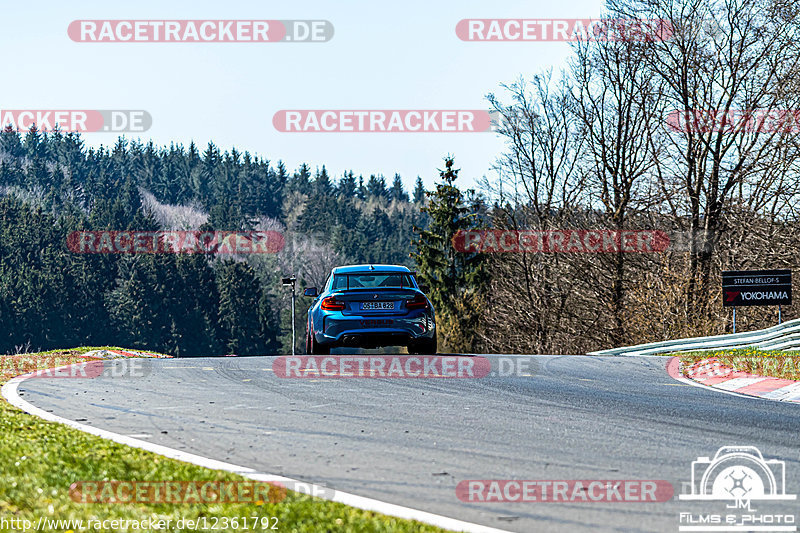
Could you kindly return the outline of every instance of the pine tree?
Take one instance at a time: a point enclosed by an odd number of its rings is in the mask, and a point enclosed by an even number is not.
[[[255,273],[251,267],[243,263],[232,261],[224,261],[219,266],[217,275],[219,295],[219,320],[222,344],[227,353],[233,353],[241,355],[253,355],[266,353],[266,344],[262,334],[264,326],[261,322],[262,292]]]
[[[264,176],[262,176],[261,170],[252,160],[249,152],[245,152],[243,158],[243,162],[240,168],[236,174],[237,178],[236,189],[236,202],[240,210],[244,216],[252,218],[258,214],[261,207],[262,197],[262,192],[265,188],[262,181]]]
[[[261,164],[265,169],[267,176],[265,184],[262,193],[262,198],[260,214],[277,219],[283,218],[283,207],[288,176],[285,166],[282,161],[279,161],[276,170],[272,170],[269,166],[268,161]]]
[[[239,204],[227,197],[223,196],[217,204],[212,207],[209,214],[209,223],[215,230],[226,231],[237,231],[245,229],[249,224],[239,208]]]
[[[213,205],[213,194],[216,188],[216,184],[218,177],[221,173],[221,157],[217,148],[213,143],[209,142],[208,146],[202,157],[198,157],[193,142],[191,147],[194,151],[190,150],[190,158],[196,161],[192,166],[191,174],[192,180],[192,188],[194,196],[201,204],[207,208]]]
[[[423,185],[422,179],[418,176],[416,180],[415,188],[413,194],[413,202],[416,204],[422,204],[425,199],[426,191]]]
[[[425,229],[415,228],[419,236],[414,243],[415,250],[412,255],[416,262],[420,278],[430,286],[429,296],[437,313],[437,325],[440,343],[451,350],[464,352],[475,351],[477,340],[472,329],[481,311],[481,287],[485,280],[482,254],[463,254],[454,248],[452,241],[457,232],[474,229],[480,225],[474,206],[468,205],[463,194],[455,184],[459,170],[453,168],[454,159],[448,156],[445,160],[445,170],[439,170],[441,181],[437,183],[433,192],[427,193],[428,204],[420,210],[430,216],[429,223]]]
[[[395,174],[392,186],[389,192],[389,198],[391,201],[402,202],[408,202],[409,198],[408,194],[405,191],[403,185],[402,180],[399,174]]]
[[[350,172],[345,173],[339,181],[337,189],[338,189],[338,196],[343,199],[352,199],[355,195],[357,183],[352,170],[348,171]]]
[[[10,157],[15,159],[23,157],[25,154],[25,150],[21,142],[20,134],[9,124],[2,129],[2,133],[0,133],[0,152]]]
[[[163,319],[164,315],[160,311],[164,302],[158,281],[154,255],[140,255],[132,257],[124,257],[119,263],[116,286],[106,296],[106,308],[118,336],[120,344],[137,348],[156,349],[161,348],[161,342],[165,335]]]
[[[386,186],[385,178],[383,176],[379,176],[371,175],[367,183],[366,188],[369,195],[374,198],[382,199],[388,197],[388,192]]]
[[[363,176],[360,175],[358,179],[358,185],[356,191],[356,197],[361,200],[365,200],[367,195],[367,189],[364,184]]]
[[[197,356],[218,355],[221,349],[217,339],[219,334],[218,327],[219,298],[214,271],[203,254],[187,254],[177,258],[177,272],[179,281],[175,287],[177,303],[185,312],[173,313],[173,336],[177,336],[177,356]]]
[[[334,190],[324,164],[320,172],[319,169],[315,175],[314,186],[314,191],[317,196],[330,196],[333,194]]]
[[[291,184],[290,186],[293,192],[297,192],[301,194],[309,194],[311,191],[311,180],[310,182],[311,172],[307,164],[303,163],[298,170],[292,177]]]

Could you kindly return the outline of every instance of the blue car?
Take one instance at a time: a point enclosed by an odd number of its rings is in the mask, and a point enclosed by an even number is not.
[[[434,308],[417,282],[415,273],[403,266],[387,265],[354,265],[337,267],[332,270],[321,291],[314,287],[307,288],[303,294],[315,298],[308,311],[306,350],[307,354],[329,354],[332,347],[374,348],[386,346],[406,346],[411,354],[435,354],[437,350],[437,340]]]

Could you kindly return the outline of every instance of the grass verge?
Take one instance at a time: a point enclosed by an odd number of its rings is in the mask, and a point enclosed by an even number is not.
[[[684,368],[705,359],[716,358],[723,364],[736,370],[764,376],[796,380],[800,380],[800,352],[792,351],[768,351],[751,348],[734,349],[711,351],[695,351],[676,354],[681,358]]]
[[[106,523],[109,527],[91,527],[90,520],[170,521],[171,526],[164,531],[205,531],[216,525],[215,531],[351,532],[440,532],[445,530],[418,522],[400,519],[367,511],[289,491],[281,502],[178,504],[120,504],[80,503],[72,500],[69,493],[70,484],[80,481],[232,481],[245,479],[234,474],[207,469],[99,438],[60,424],[44,421],[15,408],[3,400],[0,406],[0,531],[22,531],[23,519],[35,525],[43,517],[49,520],[46,531],[137,531],[132,522]],[[25,358],[25,371],[32,371],[31,364],[44,368],[56,358],[60,364],[87,360],[80,355],[96,348],[85,347],[16,356],[0,356],[0,368],[8,369],[19,363],[9,357]],[[199,521],[204,517],[207,528],[177,527],[180,518]],[[0,376],[0,383],[6,382],[10,374],[6,372]],[[83,527],[78,527],[74,520],[83,520]],[[239,518],[235,528],[232,522],[233,518]]]

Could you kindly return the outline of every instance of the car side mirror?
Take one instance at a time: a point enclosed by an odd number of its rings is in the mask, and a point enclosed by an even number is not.
[[[426,293],[428,292],[430,287],[429,286],[428,284],[419,284],[419,288],[422,292]]]
[[[317,297],[318,295],[317,288],[315,287],[309,287],[304,290],[304,296],[311,297]]]

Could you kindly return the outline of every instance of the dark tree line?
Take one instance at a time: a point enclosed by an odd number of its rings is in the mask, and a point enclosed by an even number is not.
[[[7,128],[0,135],[0,353],[81,345],[123,345],[185,356],[230,353],[244,354],[267,353],[285,349],[287,301],[277,281],[283,273],[318,263],[329,270],[333,262],[386,262],[409,264],[412,225],[422,220],[417,205],[425,195],[420,179],[410,196],[397,174],[389,184],[382,176],[361,177],[348,172],[335,181],[325,168],[314,170],[305,165],[290,173],[282,162],[272,162],[235,149],[223,152],[211,143],[202,152],[195,145],[163,147],[120,139],[113,148],[87,148],[78,134],[32,130],[22,134]],[[199,254],[74,254],[67,247],[67,235],[77,230],[157,230],[162,229],[249,230],[266,228],[284,232],[288,250],[270,258],[230,257]],[[285,257],[298,251],[293,263]]]

